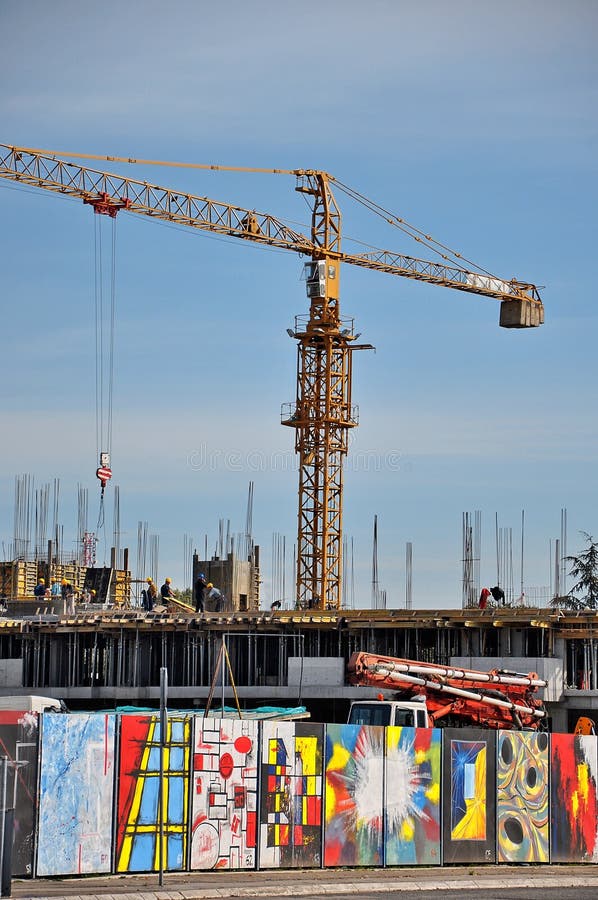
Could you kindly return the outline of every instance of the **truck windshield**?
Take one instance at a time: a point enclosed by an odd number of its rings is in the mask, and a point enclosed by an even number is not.
[[[390,714],[391,708],[390,704],[378,703],[365,704],[354,703],[351,708],[349,718],[349,724],[366,725],[374,725],[385,726],[390,725]]]

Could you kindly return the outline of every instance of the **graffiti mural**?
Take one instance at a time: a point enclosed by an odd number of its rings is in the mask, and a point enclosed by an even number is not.
[[[324,726],[301,722],[263,722],[262,727],[260,832],[260,867],[279,867],[283,868],[302,867],[318,867],[321,863],[323,766],[323,748]]]
[[[164,813],[160,817],[160,722],[158,716],[122,715],[121,728],[117,825],[116,868],[120,873],[159,870],[161,850],[163,868],[171,870],[184,869],[187,864],[187,839],[190,753],[190,717],[170,715],[167,723],[163,764],[164,772]],[[163,836],[161,848],[159,837],[161,823]]]
[[[497,788],[497,822],[498,856],[500,862],[549,862],[548,830],[549,826],[548,787],[549,764],[548,735],[544,733],[501,731],[498,737]]]
[[[551,862],[558,863],[598,862],[598,811],[597,794],[598,760],[597,736],[551,734]]]
[[[395,726],[386,728],[385,827],[385,861],[387,865],[428,865],[440,863],[440,828],[439,821],[441,754],[441,732],[437,729],[429,729]]]
[[[384,751],[385,729],[379,726],[333,725],[326,727],[326,753],[324,862],[324,866],[378,866],[383,864],[383,818]]]
[[[443,818],[443,862],[495,862],[496,770],[495,760],[496,746],[496,735],[492,732],[476,729],[445,729],[443,733],[443,777],[444,793]]]
[[[255,868],[256,861],[258,722],[235,719],[214,719],[195,716],[194,720],[192,826],[191,833],[191,869],[228,869]]]
[[[46,713],[42,715],[42,732],[40,770],[39,816],[37,856],[37,875],[42,876],[105,873],[111,870],[115,719],[113,714],[74,714],[70,715]]]
[[[183,870],[431,865],[462,863],[598,863],[598,736],[469,729],[424,729],[224,719],[177,714],[168,717],[163,752],[163,813],[160,794],[160,723],[158,715],[65,714],[2,711],[0,715],[0,783],[6,778],[7,807],[15,809],[13,874],[43,877],[166,870]]]
[[[33,856],[35,827],[38,760],[38,713],[30,712],[0,711],[0,756],[6,757],[6,808],[14,808],[14,839],[12,855],[12,874],[16,876],[33,875]]]

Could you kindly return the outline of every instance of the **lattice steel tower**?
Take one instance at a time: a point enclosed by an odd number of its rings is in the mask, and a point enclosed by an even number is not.
[[[288,331],[298,341],[296,403],[283,406],[282,423],[296,429],[295,448],[299,456],[298,553],[296,598],[299,606],[332,609],[340,609],[342,593],[342,522],[343,458],[348,452],[348,430],[357,425],[357,408],[351,404],[352,350],[365,348],[355,345],[352,320],[341,320],[339,302],[341,217],[324,172],[299,178],[297,190],[313,196],[312,242],[318,249],[305,266],[306,291],[310,301],[310,317],[296,317],[294,331]]]

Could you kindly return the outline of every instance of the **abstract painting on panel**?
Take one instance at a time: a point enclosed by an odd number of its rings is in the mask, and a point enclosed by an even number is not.
[[[497,830],[499,862],[511,862],[540,863],[549,861],[549,831],[548,782],[549,777],[548,752],[548,737],[547,733],[500,731],[498,738],[497,771]]]
[[[0,711],[0,755],[7,758],[6,777],[6,804],[8,808],[14,808],[14,839],[12,855],[12,874],[16,876],[33,875],[33,855],[35,826],[38,760],[38,713],[23,711]]]
[[[194,716],[192,795],[191,869],[231,869],[254,868],[256,863],[258,726],[258,722],[249,720],[206,718]]]
[[[37,875],[42,876],[102,873],[109,872],[111,867],[115,720],[114,714],[70,714],[43,713],[42,717],[41,744]]]
[[[163,764],[164,774],[164,815],[160,817],[160,720],[158,716],[122,715],[121,723],[116,861],[116,870],[121,872],[157,871],[160,867],[160,849],[162,853],[162,865],[165,870],[183,869],[186,865],[187,845],[191,717],[168,716]],[[160,818],[163,826],[163,840],[160,848]]]
[[[326,727],[326,753],[324,861],[324,866],[378,866],[383,864],[383,834],[384,728],[379,726],[341,725],[332,724]]]
[[[551,734],[551,863],[564,863],[598,862],[598,843],[597,839],[598,819],[597,787],[598,769],[598,738],[593,735],[555,734]]]
[[[488,730],[474,729],[443,729],[443,862],[451,863],[495,862],[496,806],[496,734]]]
[[[385,861],[387,865],[431,865],[440,863],[440,784],[441,762],[441,733],[439,729],[431,729],[393,726],[386,728],[386,770],[384,803],[386,828],[385,847]]]
[[[321,865],[323,768],[323,746],[324,726],[305,722],[263,722],[262,727],[261,762],[260,846],[260,868],[317,867]]]

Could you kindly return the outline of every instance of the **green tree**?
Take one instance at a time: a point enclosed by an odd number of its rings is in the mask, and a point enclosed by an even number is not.
[[[173,592],[175,598],[185,603],[190,604],[191,602],[191,588],[187,588],[183,589],[174,589]]]
[[[571,563],[570,576],[578,580],[567,594],[571,601],[571,608],[575,609],[590,608],[595,610],[598,606],[598,541],[594,541],[593,536],[585,532],[581,532],[587,543],[587,549],[576,556],[567,556],[566,561]]]

